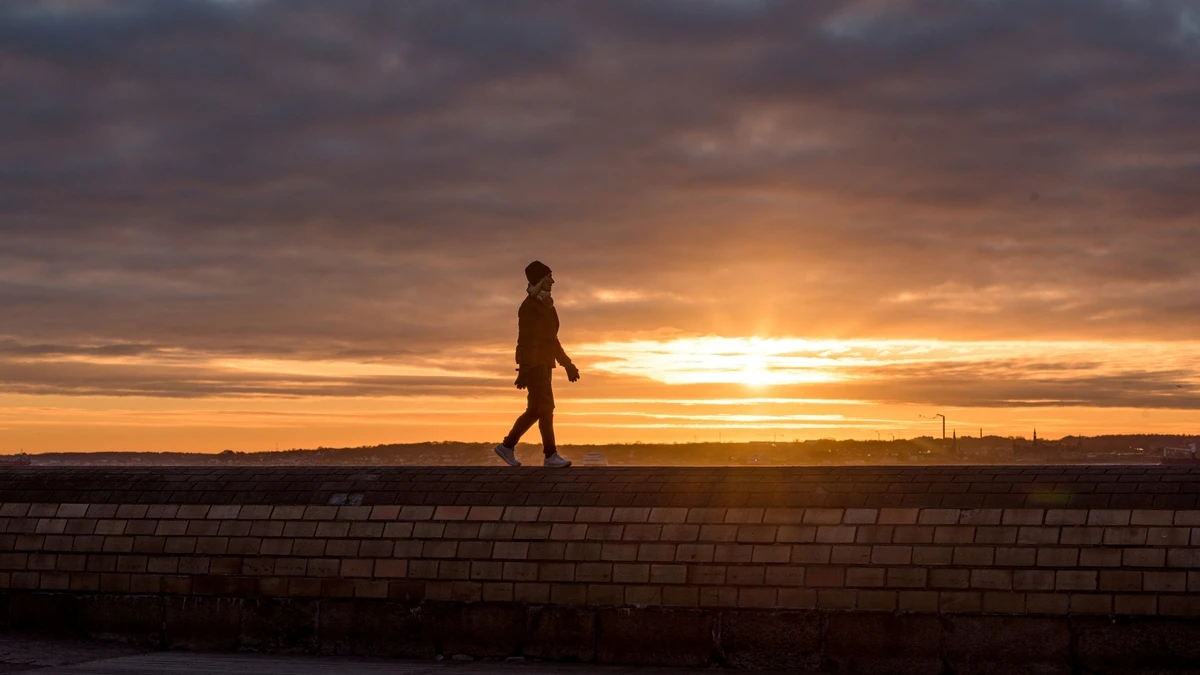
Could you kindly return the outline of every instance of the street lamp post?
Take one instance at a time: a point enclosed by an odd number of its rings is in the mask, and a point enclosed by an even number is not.
[[[928,417],[921,415],[919,416],[926,419],[931,419],[940,417],[942,421],[942,437],[944,441],[946,438],[946,418],[944,414],[938,413]]]

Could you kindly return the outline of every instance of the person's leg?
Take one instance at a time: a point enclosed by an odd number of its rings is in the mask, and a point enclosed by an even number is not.
[[[543,372],[539,372],[538,376],[531,385],[531,407],[536,406],[539,429],[542,439],[544,456],[549,457],[557,453],[553,424],[553,413],[555,406],[552,388],[552,369],[546,367]]]
[[[560,468],[569,467],[572,463],[557,452],[553,423],[553,405],[542,407],[542,412],[539,418],[539,425],[544,447],[544,467]]]
[[[530,429],[534,423],[538,421],[539,417],[538,403],[540,399],[535,393],[535,387],[530,383],[527,390],[527,408],[516,420],[511,430],[502,443],[507,448],[514,449],[524,433]]]
[[[539,419],[539,415],[536,409],[529,407],[518,417],[509,433],[505,438],[502,443],[507,448],[514,449],[522,436]]]
[[[553,407],[543,409],[538,419],[539,428],[543,444],[544,456],[548,457],[557,453],[553,426]]]

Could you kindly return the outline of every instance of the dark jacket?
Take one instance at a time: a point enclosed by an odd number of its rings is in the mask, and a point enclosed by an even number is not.
[[[555,367],[555,362],[567,367],[571,362],[558,340],[559,319],[555,308],[544,303],[532,295],[526,297],[520,307],[518,314],[519,333],[516,351],[516,362],[520,367],[535,366]]]

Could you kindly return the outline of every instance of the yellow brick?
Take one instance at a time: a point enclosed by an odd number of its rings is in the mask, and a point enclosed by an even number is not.
[[[697,541],[700,529],[700,525],[690,524],[669,524],[662,526],[661,537],[663,541],[682,542],[693,542]]]
[[[645,562],[669,562],[674,560],[675,556],[675,545],[671,544],[639,544],[637,560]]]
[[[688,509],[684,508],[652,508],[649,517],[649,522],[654,523],[685,523],[688,513]]]
[[[341,506],[336,509],[335,520],[346,520],[353,521],[366,520],[371,516],[372,507],[368,506]]]
[[[600,523],[608,523],[612,520],[613,512],[613,507],[579,507],[576,512],[575,517],[575,522]]]
[[[501,541],[494,544],[493,557],[500,559],[524,559],[528,556],[529,550],[529,543],[525,542],[511,542]]]
[[[858,591],[853,589],[820,589],[817,593],[817,607],[823,609],[854,609],[857,604],[857,597]]]
[[[345,558],[341,560],[341,576],[345,578],[352,577],[369,577],[373,575],[374,561],[369,559],[349,558]]]
[[[684,584],[687,580],[687,566],[683,565],[667,564],[652,564],[650,567],[650,582],[656,584]]]
[[[804,509],[794,508],[766,508],[761,522],[768,524],[797,525],[803,522]]]
[[[583,584],[554,583],[556,584],[550,584],[550,601],[557,604],[574,605],[579,605],[586,604],[587,600],[587,585]]]
[[[550,535],[550,539],[561,540],[582,540],[586,538],[588,525],[580,523],[555,523],[552,528]]]
[[[695,587],[679,586],[666,586],[662,588],[662,604],[666,606],[677,606],[694,607],[699,605],[699,589]]]
[[[550,585],[542,583],[514,583],[513,588],[513,597],[516,602],[520,602],[534,604],[540,604],[549,602],[551,598],[550,591]]]
[[[613,566],[613,581],[619,583],[645,583],[649,581],[649,570],[650,566],[648,564],[626,563],[615,563]]]
[[[440,521],[456,521],[465,520],[469,512],[469,507],[463,506],[457,506],[443,505],[437,507],[433,515],[433,520]]]
[[[642,507],[618,507],[614,509],[611,522],[618,523],[644,523],[648,521],[651,509]]]
[[[844,509],[816,508],[805,509],[803,522],[806,524],[825,525],[836,525],[841,523],[844,512]]]
[[[790,562],[791,552],[791,546],[785,545],[754,545],[752,555],[752,561],[756,563],[767,563],[780,564]]]
[[[716,508],[704,507],[689,509],[686,521],[688,523],[706,524],[713,523],[723,523],[726,515],[726,509],[722,508]]]
[[[523,582],[528,581],[536,581],[538,577],[538,567],[537,563],[518,562],[505,562],[503,565],[503,579],[511,581]]]
[[[497,521],[502,519],[505,508],[500,506],[471,506],[466,519],[474,521]]]
[[[640,605],[657,606],[662,604],[662,588],[658,586],[633,585],[625,587],[625,603],[636,606]]]
[[[892,612],[896,610],[898,595],[895,591],[875,590],[858,590],[856,598],[857,609],[863,611],[881,611]]]
[[[772,608],[777,606],[777,589],[768,587],[743,587],[738,590],[738,606],[752,608]]]
[[[399,520],[410,521],[424,521],[432,519],[435,509],[431,506],[403,506],[397,516]]]
[[[570,522],[574,521],[576,513],[576,507],[550,506],[542,507],[538,520],[544,522]]]
[[[763,508],[729,508],[726,513],[724,522],[727,524],[755,524],[762,523],[765,512]]]
[[[549,582],[568,582],[575,581],[575,566],[571,563],[550,563],[544,562],[538,564],[538,581]]]
[[[588,605],[611,606],[618,606],[625,603],[624,595],[625,587],[621,585],[613,584],[589,584],[587,587],[586,600]]]
[[[493,583],[484,582],[482,586],[482,599],[486,602],[510,602],[514,600],[514,584],[505,582]]]
[[[408,566],[408,561],[400,559],[380,559],[375,561],[375,567],[374,576],[384,578],[403,578],[407,576]]]
[[[719,587],[704,587],[700,589],[700,606],[723,607],[729,607],[736,606],[738,595],[738,589],[731,587]]]

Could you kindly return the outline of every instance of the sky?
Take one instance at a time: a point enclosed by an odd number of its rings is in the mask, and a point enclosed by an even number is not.
[[[255,450],[436,440],[499,441],[525,401],[512,384],[517,307],[525,295],[524,265],[537,258],[553,268],[563,344],[584,374],[574,385],[555,373],[559,443],[941,436],[941,413],[951,433],[1039,436],[1133,432],[1200,433],[1200,4],[1195,0],[495,0],[483,1],[6,0],[0,14],[0,453],[86,450]]]

